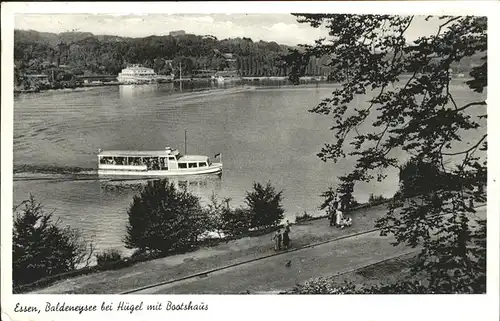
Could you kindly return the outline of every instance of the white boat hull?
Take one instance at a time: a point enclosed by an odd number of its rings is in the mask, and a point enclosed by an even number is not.
[[[222,172],[222,164],[218,163],[214,163],[208,167],[202,168],[171,169],[167,170],[149,170],[145,169],[141,166],[136,169],[135,166],[123,166],[123,168],[114,168],[108,165],[103,168],[100,167],[98,170],[98,176],[131,176],[154,177],[161,177],[184,176],[198,175],[213,174],[217,174]]]

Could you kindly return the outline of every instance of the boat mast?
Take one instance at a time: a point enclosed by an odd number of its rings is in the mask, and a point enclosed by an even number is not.
[[[184,154],[186,155],[187,153],[187,131],[185,128],[185,135],[184,139],[185,138],[184,140],[185,150]]]

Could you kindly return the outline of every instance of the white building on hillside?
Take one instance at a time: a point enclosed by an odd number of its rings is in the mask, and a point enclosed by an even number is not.
[[[127,84],[148,83],[152,83],[157,82],[159,78],[157,74],[155,73],[153,69],[144,67],[139,65],[133,65],[124,69],[119,73],[117,78],[119,82]]]

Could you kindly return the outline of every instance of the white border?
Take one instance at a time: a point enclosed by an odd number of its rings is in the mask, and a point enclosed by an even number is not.
[[[2,320],[56,320],[70,318],[76,320],[101,319],[105,320],[115,317],[125,319],[146,319],[197,320],[201,319],[234,320],[248,320],[276,318],[297,319],[303,320],[313,317],[331,319],[356,320],[499,320],[498,308],[499,296],[499,201],[495,196],[499,195],[499,142],[493,138],[499,134],[495,125],[499,120],[499,83],[497,74],[500,70],[498,38],[500,5],[497,1],[425,2],[305,2],[261,2],[135,3],[105,3],[101,2],[83,3],[2,3],[2,56],[1,163],[1,228],[1,286]],[[129,296],[123,297],[104,295],[11,295],[11,273],[12,181],[13,114],[12,73],[13,13],[85,13],[143,14],[152,13],[278,13],[303,12],[414,14],[488,15],[489,70],[488,75],[488,131],[490,137],[488,155],[489,170],[488,185],[488,295],[459,295],[412,296],[408,295],[380,296],[213,296],[204,295],[192,296]],[[12,313],[15,302],[21,301],[25,303],[38,303],[43,307],[46,300],[73,303],[98,304],[102,301],[131,301],[143,300],[154,304],[157,300],[190,301],[203,302],[209,305],[209,311],[197,312],[126,313],[90,314],[58,313],[33,315]]]

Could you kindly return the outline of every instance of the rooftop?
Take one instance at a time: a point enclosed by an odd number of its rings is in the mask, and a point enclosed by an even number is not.
[[[140,65],[132,65],[127,67],[123,70],[127,69],[130,70],[152,70],[150,71],[154,70],[152,68],[148,68]]]
[[[115,150],[101,151],[98,155],[98,156],[102,156],[127,157],[132,157],[155,156],[161,156],[176,155],[173,153],[177,150],[169,150],[165,149],[166,150],[147,151],[127,150],[128,151],[122,150]]]
[[[208,157],[207,156],[197,155],[184,155],[179,158],[179,161],[206,161]]]

